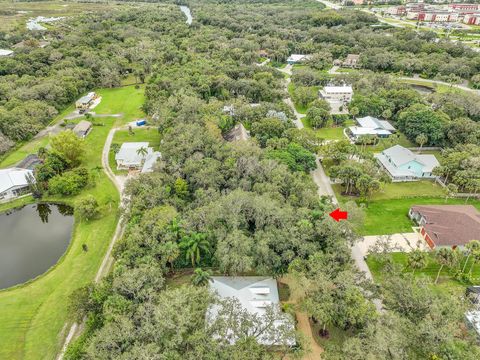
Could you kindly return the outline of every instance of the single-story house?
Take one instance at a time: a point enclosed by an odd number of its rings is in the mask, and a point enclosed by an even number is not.
[[[148,173],[153,172],[154,165],[156,164],[157,160],[161,158],[161,153],[157,151],[150,154],[146,157],[142,168],[141,173]]]
[[[120,149],[115,156],[116,161],[118,170],[124,169],[140,169],[142,168],[147,157],[153,153],[153,148],[149,147],[149,142],[127,142],[122,144]]]
[[[29,175],[33,176],[33,172],[32,170],[16,168],[9,168],[7,169],[0,169],[0,201],[13,199],[22,195],[29,193],[29,185],[27,179]]]
[[[78,100],[76,102],[76,108],[81,112],[88,110],[88,109],[96,98],[98,97],[96,93],[95,92],[91,92],[86,95],[82,97]]]
[[[472,310],[474,311],[469,311],[465,313],[465,317],[467,321],[467,325],[476,332],[478,337],[480,337],[480,310]]]
[[[288,120],[288,118],[284,111],[277,111],[272,109],[267,112],[266,117],[271,118],[276,118],[285,122],[289,121]]]
[[[379,138],[388,138],[391,134],[395,132],[395,128],[387,121],[378,119],[370,116],[365,117],[356,119],[359,125],[360,126],[350,126],[347,132],[353,141],[357,141],[363,136],[367,135],[371,135],[376,136]]]
[[[360,55],[356,54],[348,54],[345,60],[342,64],[343,67],[355,68],[359,67],[359,63]]]
[[[472,240],[478,240],[480,235],[480,213],[473,205],[421,205],[412,207],[409,211],[409,217],[419,225],[420,234],[432,250],[438,247],[451,247],[453,248],[462,247]]]
[[[434,179],[435,175],[431,174],[434,168],[440,165],[435,156],[430,154],[416,154],[411,151],[410,150],[399,145],[396,145],[374,155],[377,160],[383,167],[391,177],[393,182],[408,181],[413,181],[421,179]]]
[[[211,277],[210,290],[222,299],[231,298],[236,299],[245,310],[260,317],[266,314],[266,308],[273,306],[277,311],[281,312],[278,289],[276,280],[270,277],[254,276],[240,276],[236,277]],[[212,323],[218,315],[218,305],[214,305],[208,309],[206,318],[208,323]],[[284,314],[283,320],[277,320],[273,325],[274,328],[280,326],[288,325],[294,326],[293,320],[288,314]],[[285,343],[272,342],[272,339],[260,337],[257,341],[263,345],[284,345]],[[287,345],[295,345],[295,339],[286,339]],[[231,344],[235,343],[237,339],[233,338],[228,339]]]
[[[287,64],[292,64],[290,65],[296,64],[309,59],[310,57],[310,55],[296,54],[291,54],[287,59]]]
[[[6,56],[10,56],[13,55],[14,52],[11,50],[4,49],[0,49],[0,57]]]
[[[240,122],[240,124],[235,125],[231,130],[224,135],[225,140],[230,141],[228,142],[240,141],[244,141],[249,139],[250,137],[249,133],[244,126]]]
[[[84,120],[82,120],[73,128],[73,132],[80,138],[85,138],[91,130],[92,128],[92,123],[88,121]]]

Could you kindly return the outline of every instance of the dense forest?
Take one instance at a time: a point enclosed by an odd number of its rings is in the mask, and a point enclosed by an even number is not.
[[[320,3],[307,1],[194,1],[188,1],[195,20],[190,27],[176,4],[137,4],[74,17],[49,33],[51,45],[40,49],[35,42],[41,38],[21,31],[0,35],[0,47],[10,47],[21,40],[32,39],[31,45],[18,50],[14,57],[0,58],[0,152],[31,138],[79,95],[96,87],[116,87],[130,74],[146,84],[144,109],[160,129],[162,159],[153,173],[142,175],[128,183],[124,210],[125,234],[114,250],[115,263],[112,272],[102,283],[85,287],[71,295],[71,311],[76,320],[87,319],[84,333],[70,345],[65,358],[72,359],[264,359],[300,356],[308,351],[301,336],[295,334],[297,346],[269,348],[258,344],[259,336],[273,331],[262,327],[263,320],[245,313],[237,303],[219,300],[203,287],[213,273],[230,275],[255,274],[294,278],[300,295],[297,307],[323,325],[334,326],[348,335],[342,346],[329,348],[324,359],[479,359],[480,351],[473,336],[463,325],[463,315],[467,305],[461,298],[433,292],[429,282],[388,263],[386,267],[391,277],[388,285],[373,285],[354,267],[349,248],[364,217],[361,209],[353,202],[346,204],[350,222],[336,223],[327,215],[334,207],[328,198],[319,199],[310,174],[323,141],[313,130],[294,128],[292,111],[285,104],[284,76],[272,66],[257,66],[261,51],[267,53],[275,66],[283,63],[292,52],[314,54],[308,64],[320,71],[330,67],[332,60],[360,52],[362,67],[375,72],[415,74],[441,79],[469,79],[480,71],[480,56],[463,45],[436,39],[435,34],[379,27],[375,16],[351,10],[336,12],[323,9]],[[478,155],[480,108],[475,98],[434,94],[426,101],[414,91],[394,82],[389,74],[367,73],[363,76],[346,74],[334,81],[352,82],[357,93],[350,107],[359,115],[382,116],[395,122],[410,139],[427,132],[429,145],[441,145],[468,158],[470,146]],[[293,74],[293,83],[306,87],[321,85],[331,80],[328,75],[299,70]],[[222,136],[240,121],[251,131],[252,141],[238,144],[227,143]],[[479,176],[472,167],[452,154],[452,167],[442,169],[453,177],[463,170],[473,172],[463,176]],[[191,285],[171,286],[172,273],[194,268]],[[205,312],[214,303],[220,306],[222,315],[215,323],[206,323]],[[234,327],[238,340],[233,346],[226,340]],[[382,299],[384,311],[377,311],[373,299]],[[275,336],[292,337],[290,327]],[[272,322],[284,313],[268,313]],[[293,312],[287,305],[283,312]]]

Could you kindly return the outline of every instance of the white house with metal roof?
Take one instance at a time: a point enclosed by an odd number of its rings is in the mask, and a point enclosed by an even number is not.
[[[362,137],[368,135],[376,136],[380,138],[387,138],[397,130],[387,121],[378,119],[370,116],[365,117],[356,119],[359,125],[357,126],[350,126],[346,132],[353,141],[358,141]]]
[[[16,168],[9,168],[7,169],[0,169],[0,202],[13,199],[29,192],[29,186],[27,178],[28,175],[34,176],[32,170]]]
[[[353,95],[353,91],[352,86],[348,85],[333,86],[329,85],[320,90],[319,91],[319,97],[324,100],[328,102],[331,108],[330,113],[333,114],[348,114],[347,105],[351,102]]]
[[[295,338],[290,338],[286,339],[279,337],[275,337],[275,330],[283,326],[294,329],[294,323],[291,316],[281,312],[277,284],[276,280],[270,277],[254,276],[238,276],[234,277],[211,277],[210,290],[222,299],[233,298],[239,301],[242,308],[261,319],[266,315],[268,306],[279,312],[278,320],[275,320],[268,332],[270,335],[261,336],[256,340],[263,345],[295,345]],[[219,315],[219,305],[215,305],[210,307],[207,313],[207,322],[212,324]],[[232,344],[237,341],[232,331],[231,337],[227,340]]]
[[[148,173],[153,172],[154,167],[157,161],[157,160],[161,158],[161,153],[157,151],[146,156],[141,172],[142,173]]]
[[[290,64],[296,64],[309,59],[310,57],[310,55],[298,54],[291,54],[287,59],[287,63]]]
[[[410,150],[399,145],[394,146],[374,155],[377,160],[383,167],[391,177],[393,182],[408,181],[413,181],[423,179],[434,179],[436,176],[432,174],[434,168],[440,165],[435,156],[430,154],[416,154],[411,151]]]
[[[120,149],[115,156],[116,161],[118,170],[124,169],[142,169],[143,166],[146,159],[154,153],[153,148],[149,146],[149,142],[127,142],[122,144]]]

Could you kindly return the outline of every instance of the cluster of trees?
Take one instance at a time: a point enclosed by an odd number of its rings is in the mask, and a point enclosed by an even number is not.
[[[464,145],[458,145],[453,148],[447,148],[442,151],[442,159],[441,166],[436,167],[434,170],[434,174],[442,177],[445,182],[455,185],[457,191],[472,193],[477,194],[480,190],[480,145],[466,144]]]
[[[365,116],[369,115],[393,121],[397,126],[411,141],[416,143],[419,135],[426,137],[426,141],[422,141],[421,145],[454,147],[458,144],[480,144],[480,116],[479,97],[475,95],[461,92],[433,93],[424,97],[407,85],[395,82],[388,75],[368,74],[361,78],[355,75],[348,75],[347,78],[355,84],[355,91],[353,99],[349,106],[350,112],[354,115]]]
[[[39,197],[47,190],[49,194],[58,195],[76,195],[85,187],[93,181],[87,168],[81,166],[81,161],[85,151],[84,141],[76,136],[70,129],[59,133],[50,139],[50,149],[40,148],[37,154],[43,163],[35,168],[35,178],[37,183],[34,190],[34,195]]]

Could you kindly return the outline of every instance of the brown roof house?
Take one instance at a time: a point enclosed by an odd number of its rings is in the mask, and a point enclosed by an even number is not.
[[[361,65],[359,63],[360,55],[354,54],[348,54],[345,60],[342,64],[343,67],[357,68]]]
[[[91,130],[92,128],[92,123],[88,121],[84,120],[82,120],[73,128],[73,132],[80,138],[85,138]]]
[[[249,139],[250,137],[249,133],[244,126],[240,123],[241,124],[238,124],[231,130],[224,135],[225,140],[230,141],[228,142],[240,141],[244,141]]]
[[[419,225],[420,234],[432,250],[438,247],[462,247],[472,240],[480,240],[480,212],[474,207],[470,205],[424,205],[420,206],[412,206],[409,212],[409,217]]]

